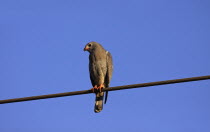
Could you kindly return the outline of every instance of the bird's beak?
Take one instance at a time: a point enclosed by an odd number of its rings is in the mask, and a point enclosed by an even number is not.
[[[90,49],[86,47],[85,46],[84,51],[88,51]]]

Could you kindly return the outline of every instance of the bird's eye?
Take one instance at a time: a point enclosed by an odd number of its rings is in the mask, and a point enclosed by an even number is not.
[[[91,44],[87,45],[90,47],[91,47]]]

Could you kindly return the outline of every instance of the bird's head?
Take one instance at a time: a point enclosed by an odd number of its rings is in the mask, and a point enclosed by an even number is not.
[[[98,43],[93,41],[88,43],[85,45],[84,51],[87,51],[91,53],[92,52],[99,47],[103,47]]]

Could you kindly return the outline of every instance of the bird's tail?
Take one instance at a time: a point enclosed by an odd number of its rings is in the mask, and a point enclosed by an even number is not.
[[[108,96],[108,91],[106,91],[104,104],[106,104]]]
[[[100,112],[103,108],[103,104],[104,92],[97,92],[96,95],[95,105],[94,110],[96,113]]]

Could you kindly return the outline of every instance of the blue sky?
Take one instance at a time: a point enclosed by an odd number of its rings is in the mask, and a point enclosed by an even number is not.
[[[114,64],[114,71],[111,86],[116,86],[165,80],[199,76],[210,75],[210,51],[210,2],[207,0],[157,0],[131,0],[127,1],[123,0],[112,0],[102,1],[92,0],[88,1],[82,0],[62,0],[60,1],[42,0],[31,1],[21,0],[17,1],[13,0],[7,1],[0,1],[0,75],[0,99],[5,99],[48,94],[91,89],[91,84],[89,79],[88,64],[88,53],[83,51],[84,45],[90,41],[96,41],[102,44],[106,49],[112,53]],[[132,131],[155,132],[184,132],[188,131],[193,132],[210,132],[210,88],[210,80],[192,82],[150,87],[138,89],[115,91],[109,93],[108,101],[101,113],[96,114],[93,112],[94,102],[94,94],[83,95],[25,102],[6,104],[0,105],[0,131],[5,132],[30,132],[45,131],[55,132],[59,131],[66,132],[72,131],[77,132],[85,131],[98,132]]]

